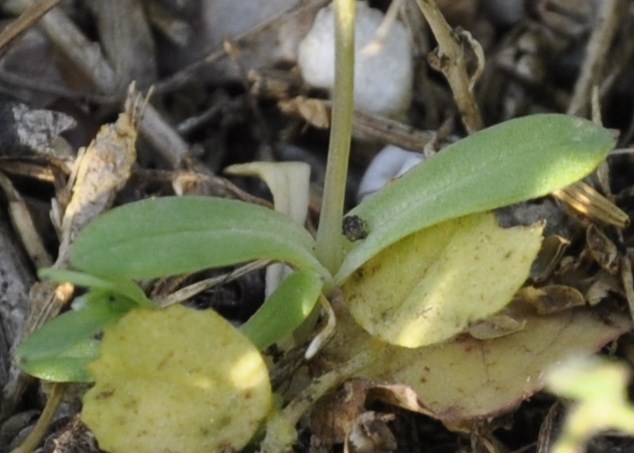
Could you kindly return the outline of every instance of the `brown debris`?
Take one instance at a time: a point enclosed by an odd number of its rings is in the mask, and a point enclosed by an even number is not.
[[[131,173],[136,157],[136,146],[137,130],[145,100],[132,86],[124,111],[115,124],[103,126],[95,139],[78,157],[68,184],[68,190],[70,198],[65,207],[58,206],[58,214],[62,209],[58,225],[61,237],[58,257],[54,265],[59,268],[69,267],[69,248],[77,233],[92,220],[111,206],[117,193],[127,181]],[[16,346],[26,334],[32,332],[57,315],[71,299],[74,292],[73,285],[47,282],[36,282],[31,289],[29,313],[24,328],[16,340]],[[19,371],[17,364],[12,363],[10,377],[3,391],[3,399],[7,402],[5,407],[12,408],[16,404],[31,379]]]
[[[91,221],[111,206],[117,193],[127,182],[131,174],[133,165],[136,161],[136,145],[138,130],[146,101],[131,84],[123,113],[122,113],[114,124],[103,126],[95,138],[88,147],[80,151],[66,189],[70,197],[67,205],[58,207],[63,214],[59,226],[61,234],[60,254],[55,266],[64,267],[68,264],[68,249],[78,232]]]
[[[577,182],[571,186],[557,191],[553,193],[554,196],[564,202],[574,210],[596,222],[602,223],[615,226],[619,228],[625,228],[630,222],[628,215],[606,198],[600,194],[591,186],[583,182]]]
[[[540,288],[530,287],[526,287],[521,290],[517,297],[533,306],[537,314],[542,315],[549,315],[573,308],[583,306],[586,302],[584,296],[576,289],[570,286],[551,284]]]

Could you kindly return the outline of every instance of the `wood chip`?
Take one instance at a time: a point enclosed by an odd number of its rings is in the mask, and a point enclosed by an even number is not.
[[[102,126],[96,137],[87,148],[81,150],[75,164],[68,185],[68,189],[71,195],[61,220],[61,242],[59,256],[56,267],[66,267],[68,258],[68,249],[78,232],[101,213],[110,208],[118,191],[125,185],[131,174],[136,158],[136,139],[143,109],[146,101],[131,84],[125,106],[125,111],[121,113],[115,123]]]

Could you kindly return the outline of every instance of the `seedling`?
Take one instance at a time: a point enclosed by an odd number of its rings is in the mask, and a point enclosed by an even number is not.
[[[117,358],[126,346],[109,338],[125,334],[117,326],[124,321],[129,328],[135,318],[145,325],[156,307],[133,282],[263,259],[285,262],[295,270],[240,329],[210,321],[208,346],[194,355],[205,361],[216,361],[228,343],[238,342],[244,355],[221,360],[224,364],[215,370],[169,357],[153,362],[156,367],[177,366],[188,369],[172,382],[203,391],[204,395],[232,391],[213,387],[219,379],[208,379],[208,373],[235,373],[252,354],[243,337],[262,350],[294,331],[308,317],[321,294],[327,298],[336,288],[346,287],[356,295],[364,291],[353,286],[360,279],[373,280],[362,267],[419,232],[423,238],[432,227],[448,221],[464,240],[469,227],[496,241],[499,228],[495,226],[479,230],[477,225],[490,223],[487,211],[549,194],[586,176],[607,156],[615,143],[612,133],[588,121],[564,115],[544,114],[516,119],[485,129],[449,146],[343,216],[342,211],[350,134],[352,27],[340,29],[338,59],[346,62],[338,89],[336,85],[333,129],[322,212],[316,239],[290,218],[268,209],[238,201],[207,197],[170,197],[140,201],[115,208],[88,225],[77,238],[71,249],[71,262],[80,273],[48,271],[41,275],[89,287],[84,307],[55,319],[28,339],[17,352],[24,371],[52,381],[88,381],[95,377],[101,390],[86,400],[89,426],[99,410],[90,405],[101,404],[115,387],[102,388],[104,379],[112,380],[112,369],[125,369],[130,378],[123,385],[139,384],[139,388],[125,390],[134,396],[129,404],[144,404],[143,379],[130,357]],[[364,319],[364,300],[353,303],[349,311],[367,331],[385,341],[412,348],[436,343],[459,333],[469,321],[485,317],[504,306],[526,277],[530,263],[539,246],[539,231],[534,228],[521,233],[530,250],[518,263],[510,286],[497,294],[478,293],[488,306],[479,310],[478,301],[472,301],[468,318],[440,334],[405,336],[386,334],[379,319]],[[441,317],[446,315],[444,303],[422,298],[420,302],[409,300],[403,313],[396,298],[394,306],[382,307],[391,322],[433,311]],[[222,440],[203,436],[207,445],[241,448],[268,412],[258,405],[258,419],[250,422],[251,429],[246,436],[241,424],[239,437]],[[216,416],[230,427],[237,417],[233,407],[225,407],[212,398]],[[104,328],[107,346],[104,355],[86,369],[86,364],[99,357],[99,345],[93,335]],[[444,275],[441,269],[425,276],[432,293]],[[269,384],[260,382],[254,387],[265,407],[268,403]],[[234,381],[237,401],[253,396]],[[406,259],[416,258],[417,247],[401,248]],[[188,323],[168,323],[165,329],[187,330]],[[260,377],[263,361],[255,359],[254,372]],[[179,349],[198,346],[191,344],[169,349],[178,357]],[[213,341],[216,328],[223,330],[222,340]],[[189,451],[206,451],[204,445],[188,447]],[[153,451],[154,446],[140,447],[135,451]],[[122,445],[109,438],[103,445]],[[338,11],[339,20],[351,19]],[[509,253],[516,251],[510,240]],[[106,436],[118,436],[110,430]]]
[[[613,144],[613,134],[588,121],[563,115],[547,114],[512,120],[477,133],[448,147],[349,212],[346,219],[355,219],[355,228],[362,224],[364,234],[348,239],[340,227],[332,241],[341,246],[342,262],[330,272],[318,257],[318,248],[312,237],[290,218],[265,208],[238,201],[206,197],[169,197],[135,202],[112,210],[91,223],[78,237],[71,250],[71,261],[83,274],[48,270],[41,275],[90,287],[86,307],[61,316],[36,333],[20,348],[19,358],[26,372],[48,380],[91,380],[84,366],[99,355],[98,344],[92,337],[99,330],[113,323],[130,308],[151,305],[131,280],[142,280],[265,259],[284,262],[296,269],[241,329],[261,350],[290,333],[307,318],[319,296],[343,285],[367,262],[406,237],[444,222],[541,196],[572,183],[592,171],[607,155]],[[413,347],[437,342],[459,332],[465,326],[461,324],[456,331],[432,337],[403,340],[403,345]],[[363,301],[355,300],[351,310],[371,333],[376,329],[364,321]],[[505,294],[501,308],[528,275],[525,264],[519,278]],[[490,314],[490,310],[471,305],[470,311],[483,318]],[[381,335],[380,328],[374,333],[390,342],[391,333]],[[391,309],[398,319],[399,306]],[[406,260],[408,247],[400,249]],[[408,304],[406,308],[410,313],[417,310]],[[443,305],[433,309],[442,313]]]
[[[552,449],[553,453],[573,453],[586,451],[586,445],[594,435],[611,431],[630,435],[634,435],[634,407],[628,402],[627,389],[630,376],[628,367],[621,363],[614,363],[600,358],[572,357],[548,370],[547,385],[550,391],[560,397],[573,401],[567,409],[567,414],[560,433]]]

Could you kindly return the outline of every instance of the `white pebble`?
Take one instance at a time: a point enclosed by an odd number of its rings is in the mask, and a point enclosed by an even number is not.
[[[357,9],[355,43],[355,71],[354,88],[356,108],[365,112],[393,118],[404,118],[412,98],[413,63],[409,36],[403,24],[397,20],[392,25],[383,40],[378,40],[376,35],[384,17],[383,12],[371,8],[364,2],[358,2]],[[334,21],[332,5],[319,10],[312,28],[300,44],[298,62],[304,80],[314,87],[331,90],[334,85]]]
[[[374,158],[366,170],[359,187],[357,198],[359,202],[375,193],[381,189],[392,180],[400,177],[420,162],[424,158],[421,154],[405,150],[392,145],[388,145],[379,152]]]

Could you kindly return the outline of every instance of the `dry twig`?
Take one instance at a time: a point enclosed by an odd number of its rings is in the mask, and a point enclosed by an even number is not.
[[[597,20],[597,24],[587,44],[586,51],[586,57],[581,72],[574,89],[574,93],[569,105],[567,113],[573,115],[583,114],[586,112],[592,86],[598,84],[608,61],[607,57],[609,49],[612,43],[622,16],[618,15],[622,5],[621,0],[604,0],[600,5],[599,16]]]
[[[386,144],[390,144],[414,151],[421,152],[428,143],[434,139],[433,133],[420,130],[401,122],[355,110],[353,116],[353,130],[356,135],[380,141]],[[324,129],[330,127],[330,121],[332,102],[298,96],[291,99],[278,101],[278,107],[283,113],[300,118],[317,128]]]
[[[0,55],[4,54],[8,48],[9,44],[11,43],[25,32],[45,14],[58,4],[62,0],[47,0],[34,4],[23,12],[21,15],[10,24],[4,28],[0,34]]]
[[[111,95],[116,92],[117,80],[115,73],[98,46],[93,45],[63,11],[56,9],[51,9],[38,23],[59,50],[72,62],[75,67],[93,83],[98,90],[105,94]],[[11,11],[21,13],[29,9],[35,3],[30,0],[18,0]]]
[[[183,86],[198,76],[198,72],[202,69],[226,57],[227,53],[225,47],[221,46],[207,54],[200,60],[186,67],[157,83],[155,87],[157,94],[173,91]],[[291,16],[301,14],[312,9],[318,9],[328,3],[328,0],[312,0],[304,2],[300,2],[298,6],[284,11],[246,31],[238,35],[230,38],[235,45],[244,45],[259,38],[261,34],[277,27]]]
[[[472,133],[483,128],[483,122],[481,114],[472,91],[472,87],[475,82],[468,72],[467,65],[467,59],[462,45],[463,41],[449,25],[433,0],[416,0],[419,7],[427,20],[438,43],[438,48],[436,54],[431,54],[435,57],[430,62],[434,68],[440,70],[446,77],[468,133]],[[476,55],[483,55],[480,50],[476,50],[478,46],[472,38],[467,41],[474,47]],[[479,61],[479,65],[483,65],[483,62]],[[480,72],[476,71],[475,77]]]
[[[157,70],[156,53],[153,37],[147,21],[144,6],[140,0],[98,0],[93,3],[101,43],[108,58],[116,73],[119,91],[123,91],[131,81],[135,81],[139,88],[145,90],[157,79]]]
[[[118,76],[104,56],[99,47],[94,45],[61,10],[54,9],[41,19],[40,23],[43,29],[50,39],[79,71],[101,92],[108,97],[115,96],[119,83]],[[189,147],[173,128],[152,106],[147,105],[140,127],[141,133],[171,165],[178,167],[189,151]],[[15,13],[21,13],[31,6],[32,0],[18,0],[11,10]]]
[[[33,264],[38,268],[51,266],[53,262],[47,251],[41,238],[37,230],[33,219],[20,193],[16,190],[11,181],[4,173],[0,172],[0,186],[8,200],[8,210],[11,222],[17,235],[19,236],[23,245]]]

